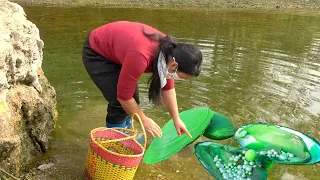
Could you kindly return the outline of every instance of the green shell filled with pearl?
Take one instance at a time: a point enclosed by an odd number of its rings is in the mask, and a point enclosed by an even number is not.
[[[295,164],[299,165],[310,164],[314,164],[320,162],[320,146],[319,142],[312,138],[300,132],[294,130],[287,127],[272,124],[262,123],[253,123],[241,127],[235,132],[234,136],[238,143],[243,147],[256,150],[258,154],[265,155],[269,155],[275,163],[282,164]]]
[[[226,180],[241,179],[252,180],[256,179],[263,180],[267,180],[268,176],[267,168],[273,167],[273,161],[267,161],[268,156],[258,156],[254,161],[250,162],[245,160],[245,155],[248,149],[244,148],[237,148],[230,146],[223,145],[218,143],[210,142],[200,142],[195,145],[194,150],[196,156],[205,169],[217,180]]]

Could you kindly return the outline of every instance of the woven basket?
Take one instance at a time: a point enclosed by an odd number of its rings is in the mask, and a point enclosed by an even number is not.
[[[141,120],[138,114],[134,113],[131,118],[132,129],[124,128],[105,128],[105,127],[93,129],[90,134],[90,147],[88,151],[86,166],[84,173],[88,180],[132,180],[139,165],[143,157],[146,147],[146,140],[147,138],[145,130]],[[145,140],[144,141],[144,147],[138,142],[136,140],[137,132],[134,128],[133,123],[133,119],[135,115],[142,128]]]

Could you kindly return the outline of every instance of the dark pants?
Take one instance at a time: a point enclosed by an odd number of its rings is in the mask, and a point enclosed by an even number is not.
[[[89,42],[89,38],[88,36],[84,43],[82,51],[82,56],[84,65],[90,77],[95,84],[100,90],[105,98],[108,102],[107,114],[106,118],[106,122],[116,124],[123,123],[128,115],[126,113],[117,99],[117,88],[118,80],[122,65],[116,64],[109,60],[105,58],[91,49]],[[139,105],[139,95],[138,84],[136,90],[133,97]]]

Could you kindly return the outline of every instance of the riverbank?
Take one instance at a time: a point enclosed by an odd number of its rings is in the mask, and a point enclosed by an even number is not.
[[[252,8],[275,9],[315,9],[320,8],[320,1],[316,0],[259,0],[214,0],[216,1],[208,0],[164,0],[160,1],[156,0],[53,0],[16,0],[12,1],[22,5],[35,6],[33,5],[40,6],[38,5],[45,6],[96,6],[119,7],[154,7],[159,8],[164,7],[168,8],[172,7],[177,8],[193,8],[191,7],[198,8]]]

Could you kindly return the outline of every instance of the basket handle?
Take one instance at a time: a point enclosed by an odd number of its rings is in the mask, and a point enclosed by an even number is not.
[[[146,147],[147,137],[146,132],[141,119],[139,115],[137,113],[133,113],[131,117],[131,121],[130,119],[132,125],[132,129],[120,128],[112,128],[115,129],[120,130],[124,130],[134,133],[132,134],[134,135],[123,138],[116,139],[110,140],[106,140],[103,142],[112,142],[123,141],[136,138],[137,134],[134,127],[133,122],[134,116],[136,116],[139,122],[143,132],[144,138],[144,149],[146,149]]]
[[[146,149],[147,137],[145,129],[141,119],[138,113],[133,113],[131,117],[131,120],[132,130],[136,132],[134,128],[133,119],[134,121],[134,116],[136,116],[141,127],[143,132],[144,138],[144,149]],[[136,134],[135,135],[136,137]]]

